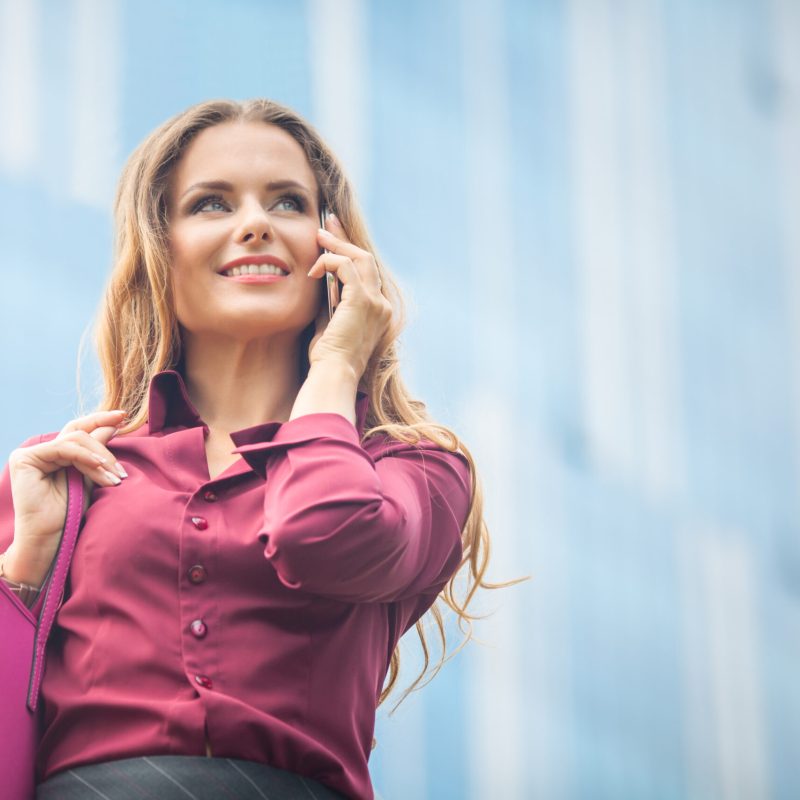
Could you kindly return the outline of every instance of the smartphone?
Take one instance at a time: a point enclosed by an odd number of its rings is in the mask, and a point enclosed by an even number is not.
[[[333,315],[340,301],[340,282],[334,273],[326,272],[327,294],[329,316],[329,320]],[[330,212],[325,204],[322,204],[320,211],[320,227],[326,230],[325,222]],[[322,247],[322,253],[330,252]]]

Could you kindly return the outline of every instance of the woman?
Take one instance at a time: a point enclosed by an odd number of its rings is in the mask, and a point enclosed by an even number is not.
[[[97,340],[106,389],[101,409],[67,423],[60,432],[30,438],[11,454],[0,483],[0,576],[39,615],[42,587],[57,551],[66,507],[66,467],[72,465],[85,475],[85,516],[50,644],[42,691],[42,730],[37,767],[37,798],[126,797],[374,797],[367,764],[373,741],[375,711],[397,681],[399,637],[416,624],[429,663],[420,617],[430,609],[444,637],[437,595],[469,623],[466,606],[481,582],[489,554],[480,487],[469,451],[450,430],[431,421],[422,402],[411,399],[399,376],[395,344],[402,326],[402,301],[387,269],[377,259],[341,168],[318,134],[294,112],[269,100],[206,102],[190,108],[158,127],[132,154],[121,176],[116,202],[115,262],[99,318]],[[463,607],[453,599],[453,577],[468,561],[472,582]],[[342,282],[341,302],[329,321],[325,273]],[[338,215],[318,229],[322,203]]]

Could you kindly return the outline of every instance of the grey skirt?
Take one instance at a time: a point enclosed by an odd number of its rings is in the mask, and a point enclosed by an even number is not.
[[[79,766],[55,774],[36,787],[36,800],[148,800],[268,800],[348,800],[345,796],[308,777],[252,761],[218,757],[171,755],[153,755]]]

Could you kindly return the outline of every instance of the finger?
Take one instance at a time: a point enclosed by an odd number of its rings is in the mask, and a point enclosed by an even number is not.
[[[326,221],[326,226],[332,229],[325,233],[324,240],[322,233],[323,229],[320,229],[320,238],[325,248],[331,252],[348,256],[355,264],[366,284],[375,287],[379,292],[382,287],[382,282],[377,264],[373,255],[369,252],[350,243],[347,237],[343,227],[337,218],[330,215]],[[334,240],[329,240],[327,236],[336,236]],[[337,239],[341,243],[337,247],[334,243]]]
[[[84,430],[88,432],[93,430],[99,427],[106,426],[116,427],[124,418],[126,412],[120,408],[116,410],[95,412],[88,415],[71,420],[61,429],[60,434],[76,430]]]
[[[108,461],[102,462],[103,457],[74,439],[62,439],[40,444],[35,447],[35,452],[30,453],[38,460],[36,466],[46,475],[65,467],[73,466],[84,475],[95,482],[104,485],[117,485],[121,484],[121,479],[108,469]]]
[[[344,227],[338,217],[334,214],[330,212],[325,221],[325,229],[329,231],[342,240],[346,242],[350,241],[346,234]]]
[[[340,225],[339,228],[334,230],[329,230],[321,228],[318,229],[318,240],[322,247],[333,253],[347,256],[354,260],[362,260],[371,261],[373,257],[369,252],[351,243],[347,238]]]
[[[75,466],[94,482],[109,486],[120,484],[124,478],[128,477],[123,467],[112,454],[105,456],[88,447],[82,448],[74,442],[79,447],[78,454],[80,460],[80,465],[73,462]],[[80,468],[85,465],[85,469]]]
[[[309,271],[308,276],[314,278],[321,278],[327,271],[335,274],[343,284],[362,284],[362,276],[351,258],[331,253],[323,253],[317,260]]]
[[[90,433],[83,431],[74,431],[67,434],[65,439],[75,441],[95,455],[98,464],[104,464],[105,468],[117,474],[122,478],[128,477],[123,465],[117,459],[116,455],[106,446],[105,442],[99,440],[93,435],[99,430],[110,431],[112,436],[115,429],[106,428],[98,429]]]
[[[120,426],[110,426],[106,425],[95,428],[86,434],[93,439],[106,445],[117,433]]]

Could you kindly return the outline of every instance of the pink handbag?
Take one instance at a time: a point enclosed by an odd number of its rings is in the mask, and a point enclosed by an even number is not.
[[[67,513],[58,552],[45,583],[44,600],[38,620],[1,579],[0,582],[0,640],[3,644],[0,659],[0,781],[4,800],[35,800],[35,767],[40,731],[40,720],[37,712],[40,687],[45,668],[46,644],[58,609],[63,598],[64,587],[81,522],[84,486],[82,474],[71,465],[67,470]]]

